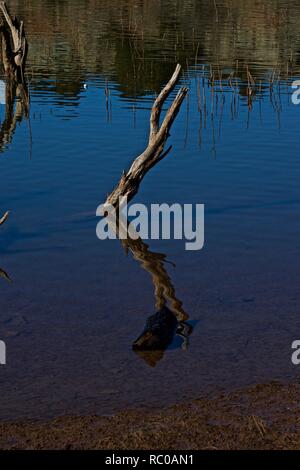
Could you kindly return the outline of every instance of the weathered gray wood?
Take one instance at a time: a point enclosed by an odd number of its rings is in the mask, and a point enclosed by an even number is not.
[[[167,98],[173,90],[178,81],[181,70],[181,66],[177,65],[175,72],[169,81],[155,101],[151,111],[150,122],[150,132],[148,145],[144,152],[136,158],[127,172],[124,172],[118,184],[111,194],[107,198],[106,203],[112,205],[117,208],[121,199],[126,197],[129,202],[138,191],[141,182],[150,169],[160,161],[165,156],[164,149],[170,130],[175,119],[188,92],[188,88],[183,87],[179,91],[172,104],[166,114],[160,126],[160,118],[163,106]]]

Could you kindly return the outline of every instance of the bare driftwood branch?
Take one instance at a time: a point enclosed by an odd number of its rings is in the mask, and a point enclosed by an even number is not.
[[[144,152],[136,158],[127,172],[124,172],[118,184],[114,190],[107,198],[106,203],[118,208],[120,199],[127,197],[127,201],[131,200],[138,191],[140,184],[144,177],[150,169],[166,156],[168,151],[164,153],[164,148],[169,135],[170,130],[184,100],[189,90],[184,87],[180,89],[172,104],[166,114],[160,126],[160,118],[163,106],[166,100],[174,88],[178,81],[181,70],[181,66],[177,65],[176,69],[172,77],[155,101],[152,110],[150,120],[150,132],[148,145]]]
[[[2,218],[0,220],[0,225],[4,224],[7,219],[8,219],[9,213],[10,212],[6,212]]]
[[[16,18],[12,19],[5,2],[1,0],[0,4],[0,8],[3,14],[5,20],[0,27],[2,43],[2,60],[6,75],[13,77],[19,82],[24,82],[24,71],[28,48],[28,46],[25,34],[23,21],[20,21]]]

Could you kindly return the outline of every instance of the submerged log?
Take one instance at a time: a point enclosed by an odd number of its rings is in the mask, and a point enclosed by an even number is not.
[[[28,45],[25,34],[23,21],[19,21],[16,17],[13,20],[4,1],[0,1],[0,8],[4,16],[4,20],[0,26],[1,39],[2,45],[2,61],[6,76],[9,78],[13,78],[19,83],[24,83],[24,74],[26,61],[28,50]]]
[[[153,367],[162,359],[165,351],[174,341],[177,336],[182,340],[182,349],[187,349],[190,335],[192,334],[193,330],[192,326],[183,321],[179,322],[175,314],[166,305],[163,308],[153,315],[148,318],[144,331],[133,344],[133,350],[146,362]]]
[[[152,367],[155,367],[159,361],[163,358],[164,352],[172,343],[178,327],[178,322],[176,317],[165,305],[161,310],[148,318],[146,326],[143,332],[133,344],[132,348],[146,363]]]
[[[133,344],[133,351],[152,367],[155,367],[159,361],[163,358],[165,350],[173,343],[176,337],[182,338],[182,348],[187,349],[189,338],[193,331],[193,327],[184,321],[179,322],[175,314],[166,306],[165,306],[155,314],[149,317],[143,332]]]
[[[148,318],[146,326],[143,332],[139,337],[133,344],[133,349],[138,350],[160,350],[164,351],[172,342],[178,325],[178,322],[175,315],[165,305],[161,310],[156,313]]]

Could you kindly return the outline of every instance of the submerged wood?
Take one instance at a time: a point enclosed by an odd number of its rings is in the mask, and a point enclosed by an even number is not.
[[[152,367],[155,367],[159,361],[163,358],[164,352],[173,341],[178,325],[177,319],[173,313],[168,307],[164,307],[159,311],[148,318],[144,331],[133,344],[133,349],[146,363]]]
[[[138,339],[134,342],[133,349],[138,350],[164,350],[170,345],[173,340],[177,327],[177,320],[174,314],[170,310],[169,308],[165,306],[155,314],[149,317],[146,325],[145,329]]]
[[[0,26],[1,39],[2,45],[2,60],[5,73],[8,78],[14,78],[19,83],[24,83],[24,73],[28,49],[28,45],[25,34],[23,21],[19,21],[16,17],[13,20],[4,1],[0,1],[0,8],[3,14],[4,18]]]
[[[174,88],[179,78],[182,67],[178,64],[173,75],[170,80],[156,99],[152,108],[150,119],[150,132],[148,144],[143,153],[136,158],[127,172],[124,171],[122,176],[118,184],[111,194],[107,197],[106,204],[109,204],[117,208],[121,200],[126,197],[128,202],[137,194],[141,182],[150,169],[166,156],[170,149],[164,153],[165,144],[169,136],[169,132],[185,98],[188,92],[188,88],[181,88],[167,112],[163,120],[162,124],[160,124],[160,118],[163,106],[166,100]]]

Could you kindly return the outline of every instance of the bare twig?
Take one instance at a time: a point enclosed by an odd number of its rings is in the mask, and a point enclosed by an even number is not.
[[[2,218],[0,220],[0,225],[4,224],[7,219],[8,219],[9,213],[10,212],[6,212]]]
[[[252,419],[256,428],[263,438],[267,434],[267,430],[265,425],[261,418],[260,418],[256,416],[252,415]]]
[[[148,145],[144,152],[136,158],[127,172],[124,172],[118,184],[111,194],[107,198],[106,203],[118,207],[121,199],[127,197],[127,201],[131,200],[138,191],[140,184],[147,172],[163,158],[169,153],[164,151],[165,144],[169,136],[170,130],[174,121],[187,94],[188,89],[184,87],[180,89],[172,104],[168,110],[161,125],[160,124],[160,118],[163,106],[167,98],[174,88],[179,78],[181,70],[181,66],[177,65],[176,69],[172,77],[155,101],[152,110],[150,120],[150,132]]]

